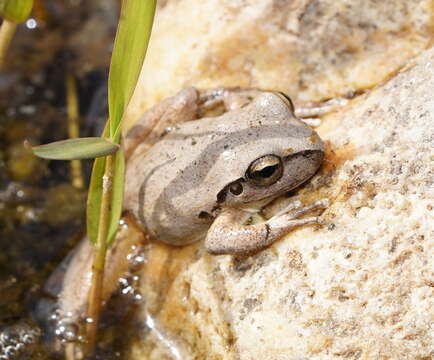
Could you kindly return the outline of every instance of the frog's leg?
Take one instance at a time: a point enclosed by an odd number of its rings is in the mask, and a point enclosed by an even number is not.
[[[149,147],[156,142],[167,129],[183,122],[193,120],[198,117],[199,91],[193,87],[186,87],[173,96],[166,99],[157,104],[143,114],[126,134],[123,140],[127,159],[139,144]]]
[[[348,98],[342,97],[337,97],[323,102],[309,103],[304,104],[300,107],[296,107],[294,111],[295,116],[308,125],[314,127],[319,125],[320,123],[319,117],[330,112],[335,111],[340,108],[344,106],[348,103]]]
[[[257,96],[263,92],[258,89],[251,88],[229,87],[223,87],[209,90],[202,90],[200,93],[200,98],[199,102],[200,106],[199,111],[200,115],[206,115],[210,111],[220,106],[224,106],[224,111],[228,111],[241,108],[248,104]]]
[[[317,209],[328,207],[328,200],[321,200],[303,207],[291,207],[284,213],[280,212],[268,220],[262,223],[251,225],[242,225],[252,214],[239,209],[229,208],[224,210],[215,220],[209,230],[206,237],[205,244],[206,249],[212,254],[246,254],[260,250],[268,246],[296,227],[313,224],[322,224],[321,217],[312,217],[299,219],[300,216]]]

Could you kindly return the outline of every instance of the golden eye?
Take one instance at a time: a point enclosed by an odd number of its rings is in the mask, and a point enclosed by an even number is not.
[[[283,165],[280,157],[275,155],[266,155],[259,158],[252,162],[247,170],[246,175],[247,180],[255,185],[262,186],[272,185],[280,179],[283,173]]]

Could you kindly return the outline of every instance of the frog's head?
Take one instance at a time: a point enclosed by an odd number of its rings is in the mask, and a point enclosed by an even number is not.
[[[324,156],[324,145],[316,132],[294,117],[292,102],[279,94],[266,93],[257,98],[251,105],[257,115],[250,117],[247,122],[246,126],[249,130],[249,137],[244,139],[236,139],[233,146],[221,155],[220,161],[225,170],[227,182],[221,188],[217,195],[217,203],[223,206],[239,206],[260,200],[274,198],[296,187],[306,181],[315,174],[321,163]]]

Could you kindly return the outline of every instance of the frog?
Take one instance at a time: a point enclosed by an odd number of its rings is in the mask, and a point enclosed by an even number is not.
[[[283,93],[256,89],[224,88],[203,91],[188,86],[175,95],[161,102],[143,115],[124,137],[127,160],[124,202],[124,209],[133,215],[143,229],[153,237],[171,245],[182,246],[203,240],[205,249],[212,255],[242,255],[257,252],[267,247],[297,227],[323,223],[320,216],[301,217],[315,210],[327,208],[328,202],[325,198],[305,206],[291,204],[267,220],[259,223],[251,223],[252,216],[260,211],[265,205],[309,180],[317,171],[323,160],[325,151],[324,143],[316,132],[296,115],[296,110],[290,98]],[[220,107],[220,113],[213,114],[212,110]]]

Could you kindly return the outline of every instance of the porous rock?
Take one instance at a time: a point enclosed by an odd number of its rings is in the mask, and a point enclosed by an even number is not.
[[[149,248],[141,282],[146,301],[134,317],[133,339],[128,345],[129,359],[286,359],[432,359],[434,355],[434,254],[432,180],[434,100],[434,48],[424,50],[428,43],[429,2],[419,1],[369,2],[323,1],[258,1],[224,1],[212,12],[199,12],[206,6],[217,6],[215,1],[200,2],[190,1],[193,13],[171,17],[173,27],[166,22],[174,10],[187,7],[186,1],[166,1],[157,19],[156,31],[142,78],[142,88],[155,87],[156,92],[142,100],[139,108],[189,83],[200,86],[243,85],[289,90],[299,100],[313,100],[373,86],[341,109],[324,117],[318,131],[327,144],[326,160],[318,174],[292,197],[306,203],[327,197],[331,204],[324,212],[325,226],[298,229],[262,252],[250,257],[212,256],[205,253],[200,243],[179,249],[156,243]],[[164,54],[172,37],[180,54],[169,63]],[[339,51],[345,33],[353,53]],[[173,29],[181,25],[196,30],[178,33]],[[197,30],[206,22],[209,35]],[[233,59],[222,62],[222,54],[227,52]],[[280,15],[271,20],[271,6]],[[161,64],[156,64],[156,53],[162,54]],[[225,29],[222,24],[236,22]],[[198,22],[188,21],[190,16]]]

